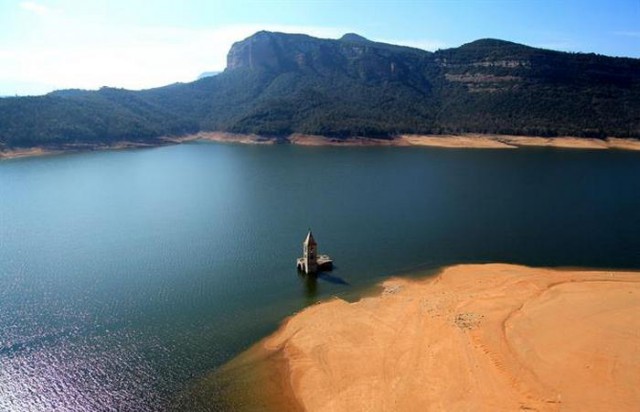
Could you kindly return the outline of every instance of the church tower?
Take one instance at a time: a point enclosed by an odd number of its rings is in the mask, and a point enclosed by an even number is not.
[[[333,260],[327,255],[319,255],[317,250],[318,246],[310,229],[303,243],[303,256],[296,260],[296,266],[298,271],[307,274],[311,274],[315,275],[319,272],[331,270],[333,269]]]
[[[303,258],[304,271],[308,274],[317,272],[317,244],[312,234],[311,230],[309,230],[308,234],[303,243]]]

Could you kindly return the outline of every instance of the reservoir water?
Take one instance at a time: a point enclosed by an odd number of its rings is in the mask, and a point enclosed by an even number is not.
[[[640,153],[619,151],[523,150],[453,150],[391,147],[351,148],[228,145],[211,143],[194,143],[143,150],[102,152],[0,161],[0,411],[154,411],[166,409],[180,392],[276,328],[283,318],[318,300],[336,295],[351,299],[389,275],[413,273],[463,262],[504,262],[538,266],[575,266],[640,269]],[[301,242],[311,226],[322,253],[331,254],[337,268],[314,282],[298,277],[294,261],[301,253]]]

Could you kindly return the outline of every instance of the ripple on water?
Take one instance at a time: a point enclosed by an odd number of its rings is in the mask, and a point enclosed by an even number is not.
[[[137,336],[135,332],[123,330],[102,336],[96,335],[74,338],[60,338],[56,340],[43,340],[26,343],[0,355],[0,411],[34,411],[57,410],[88,411],[121,411],[130,410],[149,411],[161,409],[167,402],[168,394],[163,388],[169,383],[159,377],[151,361],[143,355],[150,349],[159,349],[155,343]]]

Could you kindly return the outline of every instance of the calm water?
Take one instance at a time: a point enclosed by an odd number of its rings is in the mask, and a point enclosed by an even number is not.
[[[511,262],[532,265],[640,268],[640,153],[548,150],[487,151],[402,148],[306,148],[287,146],[244,146],[197,143],[146,150],[96,153],[5,161],[0,163],[0,411],[66,410],[89,411],[163,410],[185,388],[275,328],[282,318],[323,297],[334,295],[349,297],[389,275],[461,262]],[[333,256],[338,269],[314,283],[299,278],[293,265],[308,227],[312,227],[321,251]]]

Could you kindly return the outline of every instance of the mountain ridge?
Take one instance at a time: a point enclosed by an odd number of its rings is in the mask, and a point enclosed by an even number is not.
[[[353,33],[346,34],[340,39],[319,39],[303,34],[290,34],[261,31],[232,45],[227,57],[227,67],[223,72],[188,83],[180,83],[139,91],[103,87],[98,91],[64,90],[37,97],[0,98],[0,147],[58,146],[70,143],[108,143],[118,141],[156,142],[167,136],[182,136],[203,131],[218,131],[276,136],[298,133],[329,136],[341,139],[352,137],[388,138],[400,134],[490,133],[512,135],[606,137],[640,137],[640,59],[546,50],[498,39],[480,39],[457,47],[431,52],[404,46],[375,42]]]

